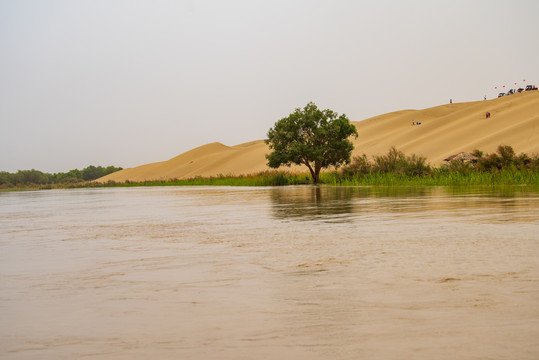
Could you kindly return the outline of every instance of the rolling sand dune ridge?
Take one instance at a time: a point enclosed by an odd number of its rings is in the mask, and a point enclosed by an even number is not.
[[[499,145],[511,145],[517,153],[526,153],[530,154],[539,152],[539,91],[530,91],[489,100],[447,104],[421,110],[404,110],[373,117],[362,121],[352,121],[360,136],[356,139],[352,139],[354,146],[353,157],[364,153],[369,157],[386,153],[392,145],[408,155],[415,154],[427,157],[427,161],[434,165],[442,164],[444,158],[462,151],[467,152],[477,149],[487,152],[494,152]],[[181,154],[169,160],[126,169],[106,176],[96,181],[103,182],[111,181],[115,182],[178,179],[224,175],[246,175],[269,170],[265,154],[269,153],[269,149],[262,139],[233,146],[227,146],[217,142],[204,145]],[[293,166],[280,168],[287,171],[307,172],[306,167]],[[491,114],[489,118],[485,117],[487,112]]]

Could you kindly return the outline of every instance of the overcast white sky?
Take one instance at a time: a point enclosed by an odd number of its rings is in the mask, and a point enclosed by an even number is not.
[[[312,100],[320,107],[347,114],[352,122],[397,110],[426,108],[446,103],[479,100],[496,96],[495,86],[527,83],[539,85],[539,0],[458,0],[356,1],[334,0],[203,1],[127,0],[0,0],[0,172],[35,168],[49,173],[94,165],[130,167],[168,159],[193,148],[216,141],[231,145],[265,138],[267,131],[276,121]]]

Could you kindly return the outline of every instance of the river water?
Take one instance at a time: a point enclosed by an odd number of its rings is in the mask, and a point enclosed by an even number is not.
[[[274,188],[201,187],[112,188],[0,193],[0,359],[456,359],[539,359],[539,192],[525,187],[452,189],[444,188],[344,188],[307,186]]]

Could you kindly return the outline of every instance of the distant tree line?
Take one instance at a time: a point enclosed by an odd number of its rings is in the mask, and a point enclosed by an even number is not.
[[[8,188],[12,187],[38,185],[57,184],[67,184],[78,183],[97,179],[122,169],[121,167],[107,166],[109,167],[95,166],[91,165],[81,170],[74,169],[64,173],[63,172],[50,174],[51,173],[45,173],[38,170],[20,170],[15,173],[4,172],[0,172],[0,187]]]

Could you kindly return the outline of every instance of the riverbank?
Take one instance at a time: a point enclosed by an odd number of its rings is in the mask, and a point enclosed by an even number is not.
[[[320,185],[331,186],[528,186],[539,187],[539,172],[527,170],[504,170],[497,172],[484,172],[476,173],[452,172],[437,170],[428,175],[422,176],[409,176],[401,174],[385,173],[371,173],[351,178],[343,178],[340,172],[322,172]],[[58,189],[116,187],[182,186],[273,186],[306,185],[311,184],[310,176],[306,173],[302,174],[292,174],[284,172],[277,172],[273,173],[266,172],[258,174],[245,176],[221,176],[204,178],[200,177],[191,179],[159,180],[136,182],[113,182],[101,183],[89,182],[65,184],[32,185],[7,188],[0,188],[0,191],[20,191]]]
[[[427,163],[426,158],[413,154],[409,156],[393,147],[386,154],[369,158],[365,155],[355,157],[351,163],[343,168],[321,173],[320,185],[347,186],[468,186],[472,185],[489,186],[499,186],[516,185],[539,186],[539,155],[516,154],[511,146],[499,146],[497,152],[489,154],[476,150],[471,154],[460,154],[459,160],[454,159],[439,167],[434,167]],[[279,186],[312,184],[312,179],[308,173],[296,173],[274,170],[248,175],[223,175],[204,177],[199,176],[187,179],[164,179],[118,182],[110,180],[108,182],[92,181],[69,183],[45,184],[20,183],[13,186],[0,185],[0,191],[57,189],[66,188],[115,187],[150,186]]]

